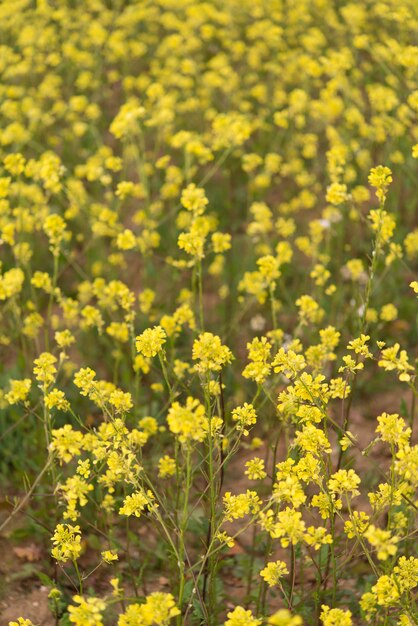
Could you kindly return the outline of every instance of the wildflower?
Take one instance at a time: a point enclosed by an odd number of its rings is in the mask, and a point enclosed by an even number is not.
[[[354,511],[351,519],[345,522],[344,526],[344,530],[348,537],[348,538],[352,538],[362,536],[367,528],[369,523],[369,516],[363,511]]]
[[[144,107],[140,106],[136,98],[130,98],[126,103],[121,106],[118,113],[110,125],[110,132],[118,139],[124,138],[130,134],[133,135],[137,134],[139,121],[144,117],[145,111]]]
[[[323,431],[317,428],[312,424],[307,424],[301,431],[297,431],[295,437],[294,444],[298,446],[306,452],[310,452],[314,455],[320,455],[323,453],[330,453],[332,449],[329,441]]]
[[[380,313],[380,318],[382,321],[389,322],[396,320],[398,315],[398,311],[396,307],[392,304],[390,303],[391,304],[384,305],[381,310]]]
[[[217,232],[213,233],[211,238],[214,252],[218,254],[226,251],[231,248],[231,235],[227,233]]]
[[[365,358],[372,358],[372,354],[369,350],[367,344],[371,336],[362,334],[359,337],[349,342],[347,349],[352,350],[357,354]]]
[[[205,240],[206,236],[204,232],[200,231],[196,226],[193,226],[190,232],[185,232],[180,234],[178,238],[178,244],[179,248],[185,251],[189,255],[193,257],[198,260],[203,259],[205,255],[204,252]]]
[[[164,344],[165,344],[167,335],[161,326],[154,326],[156,327],[147,329],[140,335],[136,337],[136,349],[142,356],[150,358],[155,356],[162,351]]]
[[[414,589],[418,584],[418,558],[412,556],[408,558],[405,556],[401,556],[393,570],[393,576],[396,582],[399,586],[402,592]]]
[[[77,387],[81,389],[81,395],[86,396],[90,394],[94,388],[95,384],[95,379],[96,373],[92,369],[88,368],[82,368],[74,375],[74,383]]]
[[[80,527],[67,524],[58,524],[51,540],[54,546],[51,552],[52,555],[56,560],[64,563],[69,560],[76,561],[81,552],[81,534]]]
[[[249,514],[255,514],[259,511],[261,502],[256,492],[247,489],[246,493],[236,495],[232,495],[231,492],[226,492],[223,498],[225,513],[225,519],[229,521],[235,519],[239,519]]]
[[[187,444],[193,441],[201,442],[204,439],[208,430],[208,421],[206,416],[205,407],[196,399],[189,396],[184,407],[178,402],[173,403],[168,411],[167,421],[170,431],[178,437],[181,443]]]
[[[344,364],[344,365],[339,368],[338,371],[340,373],[347,371],[353,374],[355,374],[357,370],[358,371],[364,369],[364,365],[362,362],[358,362],[349,355],[346,355],[342,357]]]
[[[408,372],[414,371],[414,369],[409,363],[408,356],[405,350],[398,351],[401,349],[399,343],[396,343],[391,347],[383,349],[381,354],[381,358],[378,362],[378,366],[381,367],[387,371],[397,370],[399,374],[399,380],[405,382],[410,382],[411,376]]]
[[[225,545],[230,548],[234,547],[235,543],[234,539],[224,531],[216,533],[216,538],[220,543]]]
[[[162,478],[166,478],[172,476],[176,473],[176,460],[167,455],[165,455],[159,459],[158,464],[158,476]]]
[[[69,401],[65,397],[63,390],[53,389],[45,395],[45,406],[49,409],[56,408],[62,411],[67,411],[70,409],[70,405]]]
[[[320,321],[324,315],[324,311],[320,307],[316,301],[309,295],[301,295],[296,301],[296,305],[299,309],[299,315],[301,323],[305,325],[309,322],[315,323]]]
[[[258,626],[261,624],[262,620],[255,618],[250,610],[246,610],[238,605],[234,610],[229,612],[227,615],[228,619],[224,622],[224,626]]]
[[[251,480],[260,480],[264,479],[267,475],[264,468],[264,461],[257,457],[245,463],[245,467],[248,469],[244,472],[249,478]]]
[[[309,526],[304,536],[304,540],[307,545],[312,546],[315,550],[319,550],[322,545],[331,544],[333,541],[332,535],[327,532],[326,528],[319,526],[320,527]]]
[[[289,610],[285,609],[280,609],[275,613],[266,619],[269,626],[302,626],[303,622],[301,617],[294,615],[293,617]]]
[[[67,225],[64,219],[59,214],[51,214],[46,219],[43,226],[44,231],[49,239],[50,243],[50,249],[54,256],[58,256],[62,241],[68,241],[72,234],[66,229]]]
[[[396,225],[394,217],[390,214],[382,209],[377,210],[371,210],[368,216],[369,221],[370,220],[372,229],[378,236],[379,242],[382,244],[390,243],[389,242],[393,235]]]
[[[283,561],[269,562],[264,569],[260,571],[260,576],[267,582],[270,587],[278,584],[281,578],[289,573],[286,565]]]
[[[399,538],[391,535],[390,531],[380,529],[371,524],[367,529],[364,534],[365,537],[372,546],[376,549],[377,557],[380,560],[386,560],[397,552],[396,544]]]
[[[112,391],[109,397],[109,402],[114,408],[116,414],[123,413],[121,414],[128,412],[133,406],[132,395],[128,392],[124,392],[118,389],[113,391]]]
[[[352,626],[352,614],[350,610],[345,611],[341,609],[335,608],[332,609],[326,605],[322,605],[321,608],[322,610],[320,616],[323,626]]]
[[[376,492],[370,492],[368,495],[370,501],[375,511],[380,510],[387,506],[394,505],[399,505],[401,502],[401,498],[400,493],[397,489],[393,489],[391,485],[387,483],[380,483]]]
[[[45,272],[36,271],[31,279],[31,284],[35,287],[43,290],[47,293],[52,293],[52,282],[51,278],[49,274]]]
[[[268,362],[270,358],[271,343],[268,341],[266,337],[259,338],[255,337],[250,343],[247,343],[248,355],[250,362],[245,368],[242,374],[245,378],[251,379],[260,384],[266,379],[270,372],[271,368]]]
[[[378,605],[386,607],[395,605],[398,601],[400,596],[398,588],[394,579],[390,576],[386,575],[381,575],[371,590],[375,596]]]
[[[139,422],[139,426],[147,433],[151,436],[151,435],[155,435],[158,431],[158,423],[156,419],[150,416],[146,416],[146,417],[140,419]]]
[[[10,390],[5,394],[5,398],[8,403],[12,405],[21,402],[25,402],[30,391],[31,386],[32,382],[30,379],[26,379],[20,380],[10,379],[9,382]]]
[[[64,349],[70,346],[74,343],[75,343],[75,338],[73,334],[67,329],[68,330],[61,331],[57,331],[54,336],[55,340],[60,348]]]
[[[392,181],[392,172],[388,167],[379,165],[379,166],[372,168],[369,175],[368,180],[371,186],[373,186],[376,190],[376,194],[379,200],[383,202],[386,196],[387,189]]]
[[[195,366],[196,371],[202,374],[212,371],[220,371],[224,366],[232,361],[233,356],[228,347],[223,345],[219,336],[213,334],[208,332],[200,334],[193,344],[192,359],[199,361]]]
[[[213,121],[212,125],[214,136],[214,148],[218,149],[242,145],[250,136],[252,129],[251,123],[246,116],[234,111],[217,114]]]
[[[181,200],[181,204],[189,211],[190,211],[196,215],[201,215],[203,214],[208,203],[208,199],[206,198],[204,189],[197,187],[194,183],[190,183],[187,188],[182,191]]]
[[[38,358],[34,360],[34,373],[37,380],[43,384],[44,390],[55,380],[55,376],[57,371],[54,364],[58,361],[55,356],[48,352],[43,352]]]
[[[154,502],[154,497],[151,491],[148,490],[147,492],[143,491],[138,491],[128,496],[124,499],[123,506],[119,510],[119,514],[127,516],[133,515],[137,517],[140,517],[144,510],[149,507],[153,507],[157,506]]]
[[[279,263],[278,259],[270,255],[266,255],[257,259],[257,264],[259,268],[259,272],[271,289],[275,289],[275,280],[280,277]]]
[[[174,598],[170,593],[154,592],[148,596],[143,604],[131,604],[124,613],[119,616],[118,626],[134,626],[137,624],[155,624],[158,626],[167,626],[171,620],[173,618],[180,614],[180,610],[176,607]]]
[[[302,514],[298,511],[287,506],[286,508],[278,513],[276,522],[272,530],[271,535],[274,538],[280,538],[282,548],[285,548],[290,544],[295,545],[303,540],[304,533],[306,528],[304,521],[302,519]]]
[[[257,419],[257,415],[253,405],[244,402],[244,405],[233,409],[232,413],[232,417],[233,421],[237,422],[236,429],[241,432],[247,437],[249,433],[248,428],[256,423]]]
[[[350,279],[354,281],[358,281],[362,282],[365,278],[364,267],[363,263],[361,259],[349,259],[343,269],[343,274],[346,278],[346,271]]]
[[[359,603],[362,610],[365,614],[367,620],[370,620],[371,616],[376,613],[377,607],[377,600],[376,595],[370,592],[367,592],[362,595]]]
[[[155,299],[155,292],[150,289],[145,289],[138,295],[138,299],[141,312],[145,315],[148,315],[150,312]]]
[[[377,417],[378,425],[375,431],[380,434],[381,439],[391,445],[402,447],[408,442],[411,434],[411,429],[406,427],[405,420],[397,414],[391,414],[383,413]]]
[[[341,204],[346,200],[348,196],[347,191],[347,187],[345,184],[341,184],[334,181],[327,189],[326,198],[327,202],[329,202],[334,205],[337,206]]]
[[[339,470],[331,476],[328,482],[328,486],[331,492],[335,494],[351,493],[351,496],[355,496],[360,494],[357,488],[360,483],[360,478],[352,468],[348,470]]]
[[[129,328],[127,324],[123,322],[121,323],[113,322],[106,328],[106,332],[109,336],[122,343],[127,343],[129,340]]]
[[[418,252],[418,228],[413,231],[408,233],[405,238],[404,241],[405,250],[408,258],[412,259],[417,256]]]
[[[90,461],[87,459],[84,461],[79,460],[77,466],[77,474],[87,479],[90,475]]]
[[[284,348],[280,348],[272,363],[273,370],[277,373],[283,372],[288,378],[293,378],[306,367],[306,362],[303,355],[297,354],[292,350],[285,350]]]
[[[75,456],[79,455],[82,447],[83,435],[81,432],[73,430],[72,425],[66,424],[61,429],[52,429],[52,437],[51,450],[56,452],[59,459],[67,463]]]
[[[350,385],[340,377],[329,380],[329,392],[331,398],[339,398],[344,399],[350,394],[351,390]],[[347,431],[347,434],[351,435],[352,440],[355,437]]]
[[[118,556],[116,552],[109,550],[108,550],[101,552],[101,554],[102,558],[105,563],[110,564],[115,561],[118,560]]]
[[[117,248],[124,251],[128,250],[132,250],[137,245],[137,240],[132,230],[128,229],[124,229],[124,231],[118,234],[117,238],[116,243]]]
[[[84,599],[82,596],[77,595],[73,597],[73,602],[77,603],[79,606],[70,605],[68,608],[69,616],[69,620],[77,626],[103,626],[102,617],[102,613],[107,605],[103,600],[96,598],[90,598]]]
[[[296,469],[295,474],[291,474],[277,480],[273,487],[273,496],[276,501],[281,502],[289,502],[296,508],[300,507],[306,500],[306,496],[302,485],[296,475]],[[281,476],[280,469],[277,473],[277,477]],[[279,468],[281,463],[276,466]]]

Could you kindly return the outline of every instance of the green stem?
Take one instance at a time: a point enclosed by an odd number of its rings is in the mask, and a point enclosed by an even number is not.
[[[186,478],[184,494],[182,516],[179,531],[178,565],[180,572],[179,594],[178,605],[180,612],[177,618],[177,622],[178,626],[181,626],[182,622],[182,612],[184,599],[185,581],[185,534],[187,530],[188,516],[189,495],[191,484],[191,456],[190,449],[187,447],[186,456]]]

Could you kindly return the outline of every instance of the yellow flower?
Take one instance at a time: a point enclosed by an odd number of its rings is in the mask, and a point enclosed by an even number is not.
[[[0,276],[0,301],[5,300],[14,296],[21,292],[23,285],[25,277],[22,269],[18,268],[12,268]]]
[[[45,395],[45,406],[50,409],[55,408],[62,411],[67,411],[70,409],[70,405],[69,401],[65,398],[65,394],[62,390],[52,389],[49,393]]]
[[[247,490],[246,493],[236,495],[232,495],[231,492],[226,492],[223,499],[225,519],[229,521],[235,519],[239,519],[249,514],[256,514],[260,509],[261,501],[255,491]]]
[[[55,376],[57,371],[55,365],[54,365],[57,361],[56,357],[50,353],[44,351],[38,358],[34,360],[34,366],[35,366],[33,370],[36,378],[39,382],[43,383],[43,387],[46,388],[55,380]]]
[[[350,610],[345,611],[341,609],[337,608],[332,609],[326,605],[321,605],[321,611],[320,618],[322,622],[323,626],[352,626],[352,614]]]
[[[227,616],[228,619],[224,622],[224,626],[259,626],[263,620],[255,618],[250,610],[245,610],[243,607],[237,606],[234,610],[229,612]]]
[[[303,622],[301,616],[294,616],[286,609],[280,609],[275,613],[266,619],[269,626],[302,626]]]
[[[223,368],[224,365],[229,363],[233,360],[233,355],[228,347],[223,345],[219,336],[206,332],[198,335],[200,336],[193,342],[192,359],[199,361],[195,366],[196,371],[202,374],[212,371],[214,372],[219,371]]]
[[[76,561],[80,555],[81,551],[81,532],[79,526],[73,526],[66,524],[58,524],[51,540],[54,546],[51,552],[52,556],[58,561],[66,563],[69,560]]]
[[[249,478],[251,480],[260,480],[264,479],[267,475],[265,471],[264,465],[264,461],[257,457],[256,457],[251,460],[245,463],[246,470],[245,473]]]
[[[337,206],[345,202],[348,197],[347,191],[347,187],[345,184],[341,184],[334,181],[327,189],[326,198],[327,202],[329,202],[334,205]]]
[[[260,571],[260,576],[267,582],[270,587],[278,584],[281,578],[289,573],[286,564],[282,561],[278,561],[274,562],[269,562],[265,568]]]
[[[331,492],[335,494],[351,493],[352,496],[359,495],[359,492],[357,488],[361,481],[359,477],[353,469],[347,470],[339,470],[331,476],[328,482],[328,486]]]
[[[115,552],[110,550],[106,550],[106,551],[101,552],[102,560],[108,564],[118,560],[118,556]]]
[[[161,326],[156,326],[153,328],[148,328],[140,335],[136,337],[136,348],[139,353],[145,357],[153,357],[161,352],[166,341],[166,333]]]
[[[380,318],[382,321],[389,322],[396,320],[398,315],[398,311],[397,309],[393,304],[389,303],[390,304],[384,305],[381,309],[380,314]]]
[[[103,626],[102,613],[106,607],[106,603],[102,600],[97,598],[89,598],[85,599],[79,595],[73,596],[73,601],[79,605],[77,606],[71,605],[68,607],[69,619],[75,626]]]
[[[10,379],[9,382],[10,390],[5,394],[5,398],[8,403],[12,405],[21,402],[25,402],[29,393],[31,387],[32,381],[29,379],[18,380]]]
[[[158,476],[162,478],[166,478],[172,476],[176,473],[176,463],[175,459],[167,455],[165,455],[159,459],[158,464]]]
[[[178,402],[174,402],[171,406],[168,413],[167,421],[170,431],[178,437],[180,442],[186,444],[193,441],[198,442],[203,441],[206,436],[209,427],[204,406],[196,399],[189,396],[184,407]]]
[[[368,541],[376,550],[376,555],[379,560],[386,560],[391,556],[396,555],[397,549],[396,544],[399,538],[391,535],[390,531],[380,529],[371,524],[367,529],[364,534],[365,537]]]
[[[237,422],[236,427],[237,431],[242,431],[245,436],[248,436],[249,433],[248,428],[256,423],[257,419],[257,415],[253,405],[244,402],[244,405],[233,409],[232,413],[232,417],[233,421]]]
[[[180,614],[180,610],[176,607],[174,598],[170,593],[154,592],[149,595],[143,604],[131,604],[124,613],[119,616],[118,626],[150,625],[155,624],[158,626],[167,626],[172,618]]]
[[[157,506],[154,501],[154,497],[151,491],[148,490],[147,492],[143,491],[138,491],[128,496],[124,499],[123,506],[119,510],[120,515],[140,517],[145,509]]]
[[[378,425],[375,432],[379,433],[382,440],[392,445],[402,447],[408,442],[411,434],[411,429],[407,427],[404,419],[397,414],[391,414],[383,413],[377,417]]]
[[[380,165],[376,167],[371,169],[368,179],[370,185],[376,189],[376,194],[380,201],[384,200],[386,196],[387,189],[392,181],[392,172],[388,167]]]
[[[190,211],[196,215],[200,215],[203,214],[208,203],[208,199],[206,198],[204,189],[197,187],[194,183],[190,183],[187,188],[182,191],[181,200],[181,204],[189,211]]]

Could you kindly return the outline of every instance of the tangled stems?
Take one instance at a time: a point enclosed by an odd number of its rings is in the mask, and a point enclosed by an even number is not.
[[[184,597],[185,579],[185,544],[188,520],[188,510],[190,491],[192,480],[191,457],[191,452],[188,446],[185,453],[186,473],[184,487],[184,494],[183,507],[179,530],[178,566],[180,571],[179,574],[180,578],[179,582],[178,605],[180,613],[177,619],[178,626],[181,626],[182,620],[182,614]]]

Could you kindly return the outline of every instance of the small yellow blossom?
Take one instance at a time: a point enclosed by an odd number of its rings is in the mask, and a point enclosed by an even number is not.
[[[274,586],[278,584],[281,578],[289,573],[286,565],[283,561],[269,562],[264,569],[260,571],[260,576],[267,582],[269,586]]]
[[[166,334],[161,326],[154,326],[156,327],[147,329],[140,335],[136,337],[136,349],[142,356],[150,358],[150,357],[154,357],[161,352],[166,341]]]

